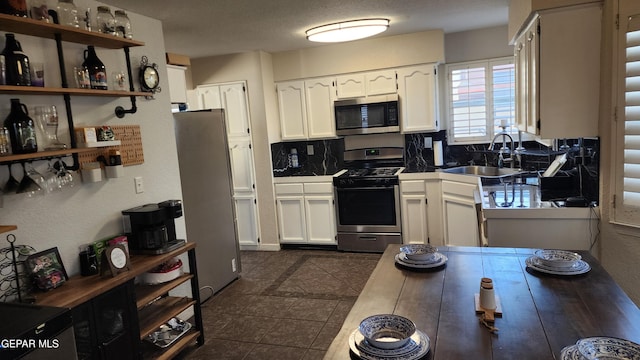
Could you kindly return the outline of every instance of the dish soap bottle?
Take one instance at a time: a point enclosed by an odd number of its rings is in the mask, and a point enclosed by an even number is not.
[[[294,168],[298,168],[299,166],[299,161],[297,151],[297,149],[293,148],[292,147],[289,157],[290,167]]]
[[[82,67],[87,69],[89,74],[90,81],[90,85],[91,89],[107,90],[108,86],[105,66],[97,56],[94,46],[88,46],[88,49],[84,51],[84,61]]]
[[[13,154],[17,154],[34,153],[38,151],[37,147],[36,132],[34,121],[29,117],[27,107],[21,103],[19,99],[11,99],[11,110],[4,122],[4,126],[9,130],[10,140]]]
[[[5,36],[6,41],[4,50],[0,53],[4,56],[6,65],[6,84],[8,85],[31,86],[30,65],[29,59],[23,52],[20,43],[15,39],[15,35],[12,33],[6,33]]]

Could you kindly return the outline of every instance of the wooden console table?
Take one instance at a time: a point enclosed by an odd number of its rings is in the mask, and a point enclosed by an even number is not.
[[[144,351],[144,358],[165,359],[170,359],[195,340],[199,346],[204,344],[204,336],[202,330],[202,317],[200,303],[195,252],[196,243],[188,242],[182,247],[165,254],[157,255],[131,255],[131,270],[119,274],[114,277],[103,277],[99,275],[87,276],[73,276],[60,287],[44,293],[34,293],[37,305],[41,305],[70,308],[75,308],[123,284],[169,260],[187,251],[188,256],[190,273],[185,274],[169,282],[156,285],[135,285],[135,297],[133,306],[137,309],[137,322],[139,326],[139,340],[141,341],[163,324],[191,306],[194,310],[195,327],[170,347],[165,350],[146,347],[150,351]],[[191,282],[192,298],[167,296],[168,291],[187,281]]]

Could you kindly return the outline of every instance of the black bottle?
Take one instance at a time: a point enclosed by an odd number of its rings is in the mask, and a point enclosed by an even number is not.
[[[34,121],[28,115],[27,107],[21,103],[19,99],[11,99],[11,110],[4,122],[4,127],[8,128],[10,137],[13,154],[21,154],[37,152],[37,148],[36,131]]]
[[[88,49],[84,51],[84,61],[82,66],[87,69],[89,73],[90,83],[90,87],[93,89],[107,90],[108,86],[105,66],[97,56],[94,46],[88,46]]]
[[[20,43],[15,39],[15,35],[11,33],[6,33],[5,36],[6,40],[5,47],[1,54],[5,57],[6,69],[6,84],[8,85],[31,86],[30,66],[29,59],[23,52]]]

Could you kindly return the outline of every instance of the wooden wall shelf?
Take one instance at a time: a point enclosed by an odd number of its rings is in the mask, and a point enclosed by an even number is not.
[[[13,225],[0,225],[0,233],[4,233],[9,232],[15,230],[17,230],[17,226]]]
[[[0,27],[4,31],[12,33],[16,33],[44,38],[55,39],[56,35],[60,35],[62,41],[94,46],[111,49],[120,49],[126,47],[144,46],[144,42],[122,38],[114,36],[61,25],[54,24],[28,18],[13,16],[12,15],[0,14]]]
[[[149,96],[151,94],[147,92],[137,91],[102,90],[73,88],[58,88],[46,87],[24,86],[0,85],[0,93],[4,94],[27,95],[65,95],[67,94],[75,96],[109,97]]]
[[[95,149],[89,148],[78,148],[74,149],[69,149],[50,151],[43,151],[34,153],[13,155],[4,156],[0,157],[0,163],[7,163],[25,161],[35,161],[35,160],[68,156],[74,154],[93,151]]]

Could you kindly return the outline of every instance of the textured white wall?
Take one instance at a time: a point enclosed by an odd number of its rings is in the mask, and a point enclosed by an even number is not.
[[[102,125],[141,125],[145,164],[125,167],[123,177],[90,184],[78,183],[75,187],[62,192],[31,199],[15,194],[4,194],[4,205],[0,210],[0,224],[11,224],[19,226],[15,233],[18,244],[29,244],[40,250],[58,246],[68,274],[79,273],[78,246],[122,232],[121,211],[136,206],[171,199],[182,199],[175,141],[168,89],[162,28],[160,21],[128,12],[131,20],[135,39],[145,42],[145,46],[132,48],[131,55],[135,88],[139,88],[137,76],[140,59],[144,55],[160,66],[160,84],[164,91],[155,95],[155,101],[137,97],[138,112],[119,120],[113,111],[118,104],[128,109],[132,107],[129,98],[99,98],[79,96],[71,98],[75,126]],[[45,82],[53,86],[60,86],[60,82],[54,41],[35,38],[17,34],[17,38],[31,61],[45,61]],[[50,104],[57,105],[61,114],[59,134],[67,133],[66,120],[62,96],[18,96],[30,108],[37,105]],[[105,64],[108,76],[115,70],[126,70],[123,50],[97,49],[98,55]],[[65,65],[68,70],[81,63],[84,46],[64,42]],[[0,119],[7,118],[10,95],[0,95]],[[143,177],[145,190],[143,194],[135,194],[133,179],[136,175]],[[99,3],[87,0],[76,0],[75,4],[82,10],[89,6],[94,10]],[[184,221],[181,217],[177,222],[178,237],[185,238]],[[0,164],[0,184],[4,184],[8,176],[7,167]],[[46,162],[34,163],[39,170],[46,169]],[[0,236],[0,247],[7,245],[4,234]]]

